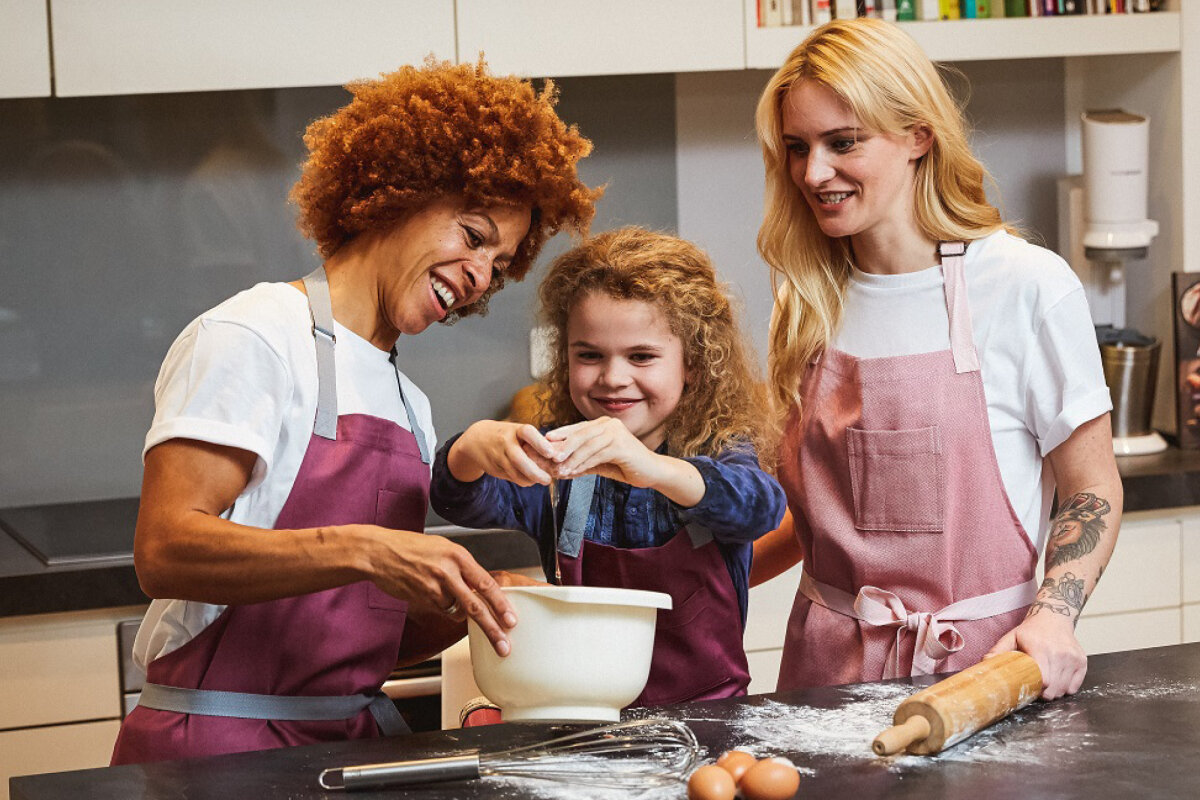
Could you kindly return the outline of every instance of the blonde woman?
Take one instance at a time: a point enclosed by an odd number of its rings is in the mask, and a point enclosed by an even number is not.
[[[867,18],[832,22],[813,31],[769,81],[758,106],[757,125],[766,167],[767,202],[758,245],[779,287],[771,331],[770,384],[785,425],[779,469],[791,512],[780,529],[755,543],[753,585],[803,560],[803,576],[786,634],[779,689],[959,670],[994,652],[1018,649],[1031,654],[1041,667],[1047,700],[1079,689],[1087,661],[1073,628],[1114,547],[1123,495],[1111,445],[1110,404],[1083,289],[1061,258],[1014,235],[985,196],[986,171],[968,148],[962,115],[934,66],[910,37],[894,26]],[[1038,552],[1045,549],[1045,580],[1035,581]]]

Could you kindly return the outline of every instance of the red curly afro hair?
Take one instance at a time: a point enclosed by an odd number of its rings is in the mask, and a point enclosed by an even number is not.
[[[504,285],[504,278],[523,279],[547,239],[563,229],[586,235],[601,190],[588,188],[577,176],[576,163],[591,151],[591,143],[573,126],[567,126],[556,114],[557,91],[548,80],[540,93],[525,79],[491,76],[483,59],[472,65],[435,61],[431,56],[422,67],[406,66],[377,80],[349,83],[352,101],[334,113],[311,123],[303,138],[311,153],[290,196],[299,208],[299,229],[315,242],[326,259],[359,233],[391,227],[411,212],[440,197],[458,194],[471,206],[528,205],[532,210],[531,226],[504,275],[496,278],[480,301],[448,315],[447,322],[471,314],[486,313],[487,300]]]

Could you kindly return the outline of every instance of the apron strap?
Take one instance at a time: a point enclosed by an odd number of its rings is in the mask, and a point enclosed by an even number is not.
[[[336,372],[334,351],[336,341],[330,293],[324,266],[320,266],[303,279],[306,292],[316,350],[318,382],[318,400],[314,428],[314,434],[330,440],[336,440],[338,413],[337,408]]]
[[[264,720],[345,720],[356,716],[364,709],[369,709],[384,736],[411,732],[394,705],[383,692],[342,696],[292,696],[270,695],[214,690],[192,689],[145,683],[138,704],[148,708],[185,714]]]
[[[973,339],[971,318],[968,301],[964,257],[967,247],[965,241],[939,242],[938,250],[943,270],[946,307],[949,319],[951,349],[957,373],[978,371],[980,367]]]
[[[1038,584],[1036,579],[995,592],[958,601],[934,612],[910,612],[894,593],[871,586],[862,586],[856,596],[813,579],[807,571],[803,571],[799,589],[809,600],[834,612],[880,627],[897,627],[896,638],[883,675],[884,679],[902,677],[904,672],[899,663],[901,638],[910,630],[916,635],[913,662],[909,676],[932,674],[937,662],[962,649],[966,641],[951,621],[977,620],[1010,612],[1029,605],[1036,595]]]
[[[321,265],[303,279],[306,292],[316,350],[318,383],[318,400],[314,428],[314,434],[330,440],[336,440],[338,412],[337,403],[335,348],[336,339],[330,292],[325,268]],[[393,347],[388,359],[397,373],[397,384],[411,429],[418,446],[422,463],[431,464],[430,447],[411,405],[403,390],[400,368],[397,363],[397,350]]]
[[[594,474],[587,474],[570,481],[568,490],[567,505],[559,537],[559,553],[571,557],[577,557],[582,547],[587,522],[590,512],[598,476]],[[685,526],[694,550],[713,541],[713,535],[707,528],[694,522]]]

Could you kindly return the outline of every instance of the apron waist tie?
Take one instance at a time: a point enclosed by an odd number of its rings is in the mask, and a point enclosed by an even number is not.
[[[962,649],[966,640],[951,622],[982,619],[1006,613],[1031,604],[1039,588],[1036,579],[995,592],[958,601],[934,612],[910,612],[895,593],[866,585],[855,595],[815,580],[804,570],[799,589],[809,600],[830,610],[881,627],[897,627],[896,637],[883,675],[884,679],[904,677],[900,662],[900,643],[907,630],[916,635],[912,668],[907,675],[911,677],[933,673],[937,662]]]
[[[411,732],[398,711],[384,692],[343,696],[280,696],[216,690],[192,689],[145,683],[138,704],[153,709],[187,714],[252,719],[297,721],[350,719],[366,708],[370,711],[383,735],[390,736]]]

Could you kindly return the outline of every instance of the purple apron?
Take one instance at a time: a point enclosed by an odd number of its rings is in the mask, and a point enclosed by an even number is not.
[[[396,665],[408,604],[383,592],[368,580],[349,585],[296,597],[229,607],[194,639],[150,663],[141,702],[123,722],[112,760],[113,765],[230,753],[374,736],[408,731],[401,717],[379,688]],[[305,279],[318,356],[319,399],[316,424],[295,483],[274,525],[276,530],[352,524],[374,524],[393,529],[423,531],[429,488],[428,446],[406,397],[403,402],[414,432],[408,432],[392,421],[361,414],[337,416],[332,312],[323,267]]]
[[[631,706],[652,706],[744,695],[750,679],[742,638],[743,631],[735,588],[717,543],[700,526],[683,527],[670,541],[657,547],[620,548],[589,541],[582,537],[594,494],[595,476],[587,476],[571,481],[559,550],[563,584],[635,589],[669,593],[674,603],[671,610],[659,610],[650,673],[645,689]]]

